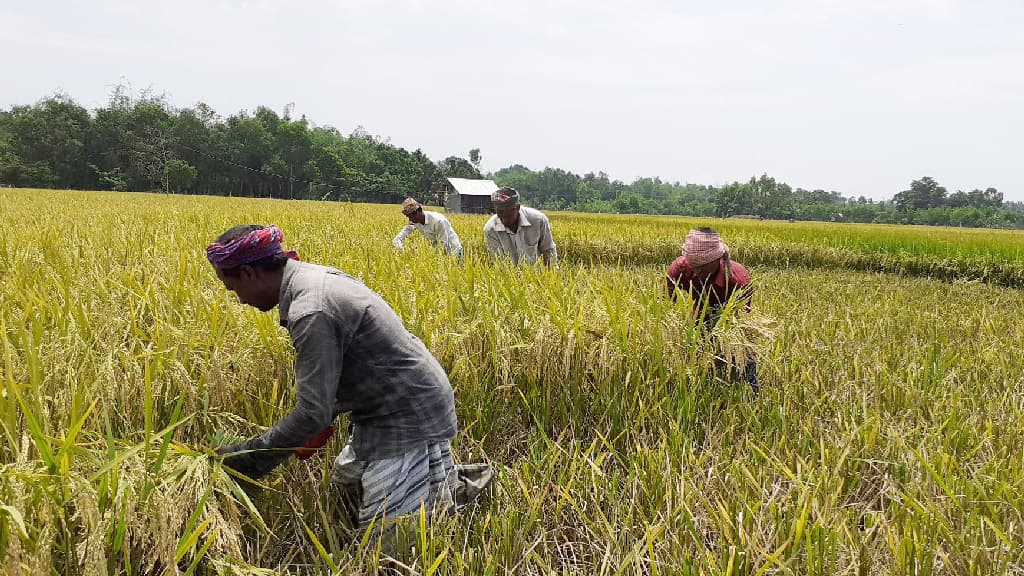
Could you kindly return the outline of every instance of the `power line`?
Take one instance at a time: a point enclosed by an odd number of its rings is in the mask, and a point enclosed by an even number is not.
[[[334,189],[343,190],[343,187],[323,182],[312,180],[305,180],[250,167],[233,161],[217,157],[207,153],[179,143],[177,146],[209,159],[246,170],[255,173],[288,181],[301,183],[319,187],[325,187],[329,189]]]

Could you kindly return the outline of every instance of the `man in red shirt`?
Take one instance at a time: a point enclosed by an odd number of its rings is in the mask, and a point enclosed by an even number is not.
[[[695,315],[702,312],[704,328],[710,331],[720,315],[725,304],[734,296],[744,301],[745,309],[750,311],[753,289],[748,271],[742,264],[732,261],[727,246],[714,229],[703,227],[689,231],[682,249],[682,256],[676,259],[668,268],[666,279],[669,296],[675,301],[678,291],[684,290],[692,296]],[[750,358],[742,374],[755,392],[759,391],[756,358]],[[718,359],[715,366],[720,369],[725,368],[723,360]]]

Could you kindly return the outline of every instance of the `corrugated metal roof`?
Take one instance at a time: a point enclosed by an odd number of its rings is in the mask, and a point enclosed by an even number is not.
[[[488,196],[499,188],[492,180],[474,179],[469,179],[449,177],[447,179],[457,193],[461,195],[480,196]]]

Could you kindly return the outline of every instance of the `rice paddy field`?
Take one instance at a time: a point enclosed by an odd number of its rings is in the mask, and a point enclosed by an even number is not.
[[[397,206],[111,193],[0,189],[0,358],[0,557],[4,574],[376,574],[391,555],[390,569],[409,574],[793,575],[820,574],[1024,574],[1024,327],[1024,233],[1003,231],[551,214],[562,260],[559,270],[515,269],[485,257],[481,216],[451,216],[467,250],[463,266],[436,253],[416,234],[401,253],[389,243],[404,221]],[[501,472],[487,494],[456,516],[431,525],[411,520],[409,546],[386,551],[368,534],[345,534],[329,484],[331,461],[346,439],[335,437],[320,457],[291,461],[267,477],[264,488],[244,492],[211,453],[219,435],[254,436],[290,410],[293,400],[291,344],[276,315],[241,306],[220,284],[204,258],[205,244],[238,223],[277,223],[304,260],[339,267],[381,293],[449,371],[462,427],[453,447],[459,461],[490,460]],[[723,342],[758,351],[762,393],[712,377],[712,347],[695,325],[687,302],[672,303],[663,296],[663,276],[690,226],[716,226],[755,279],[755,318],[716,327]]]

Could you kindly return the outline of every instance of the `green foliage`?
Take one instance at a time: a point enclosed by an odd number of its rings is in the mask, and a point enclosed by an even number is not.
[[[85,153],[91,119],[87,111],[64,95],[57,95],[46,99],[34,106],[14,106],[0,118],[0,140],[6,142],[5,153],[0,159],[6,163],[0,167],[0,175],[26,184],[38,179],[47,185],[81,189],[92,187],[93,182],[88,174]]]
[[[640,194],[633,192],[621,195],[612,202],[612,206],[617,213],[626,214],[646,214],[648,210],[647,206],[648,202]]]
[[[164,178],[168,189],[177,192],[187,191],[194,184],[198,177],[198,173],[195,167],[185,161],[175,159],[167,162],[164,166]]]
[[[261,106],[252,114],[242,111],[223,120],[205,103],[179,110],[172,109],[163,98],[145,94],[135,99],[121,86],[114,91],[108,104],[90,113],[66,97],[57,95],[32,106],[17,106],[8,111],[0,111],[0,184],[24,187],[81,188],[142,191],[167,190],[205,194],[395,202],[408,195],[425,197],[443,176],[481,177],[479,171],[465,159],[453,156],[436,165],[419,150],[410,153],[360,129],[346,137],[329,127],[311,127],[305,118],[294,120]]]
[[[481,178],[481,174],[476,165],[463,158],[455,156],[449,156],[439,163],[438,169],[443,177],[451,177],[475,179]]]
[[[938,184],[933,178],[926,176],[919,180],[914,180],[911,184],[910,189],[900,192],[894,196],[893,200],[899,210],[905,212],[912,210],[926,210],[943,206],[947,195],[946,189]]]

